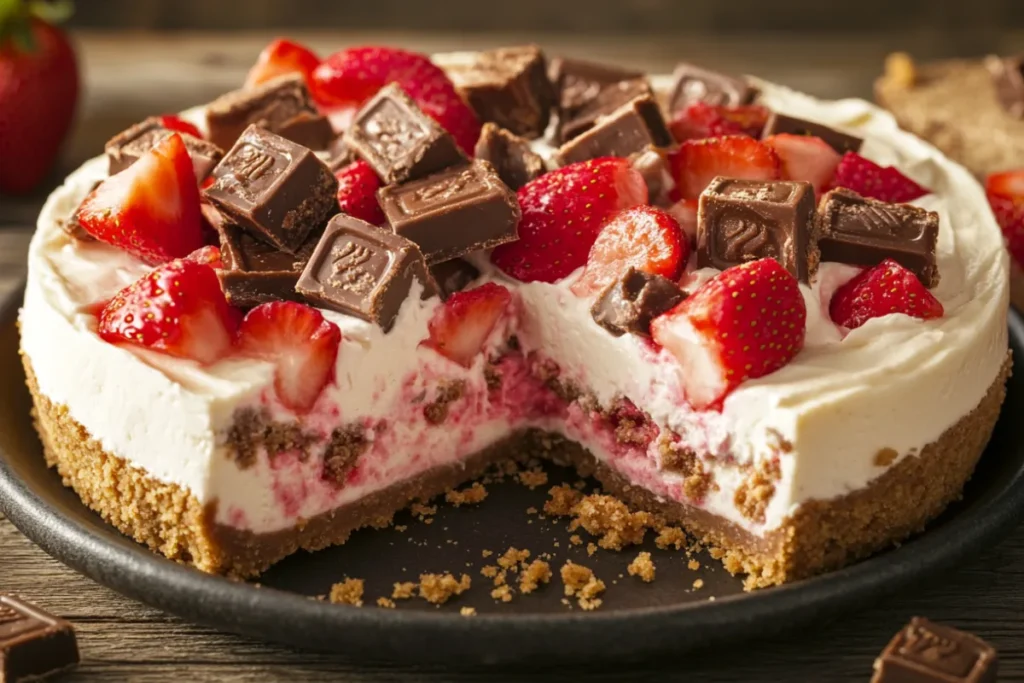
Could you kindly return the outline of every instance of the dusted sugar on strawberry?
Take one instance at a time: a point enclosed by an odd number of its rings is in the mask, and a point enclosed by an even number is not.
[[[842,187],[853,190],[862,196],[893,203],[906,203],[932,192],[905,176],[894,167],[889,166],[883,167],[853,152],[846,152],[836,169],[833,182],[833,187]]]
[[[763,142],[774,150],[780,159],[783,179],[810,182],[814,187],[815,192],[819,195],[830,187],[842,157],[835,149],[821,138],[815,136],[781,133],[765,138]]]
[[[335,175],[338,180],[338,203],[341,211],[373,225],[385,226],[386,220],[377,198],[377,192],[382,186],[380,179],[366,161],[360,159],[338,170]]]
[[[429,336],[424,344],[433,348],[440,354],[465,367],[471,366],[502,318],[508,314],[512,298],[511,292],[503,286],[493,283],[487,283],[479,287],[455,293],[438,309],[428,326]]]
[[[1024,171],[1008,171],[990,175],[986,180],[985,188],[988,200],[1006,241],[1008,250],[1018,266],[1024,265]]]
[[[296,42],[285,39],[276,39],[266,46],[261,52],[256,62],[250,70],[245,81],[245,88],[251,88],[280,76],[295,73],[301,74],[308,85],[311,81],[312,73],[320,65],[320,59],[312,50]]]
[[[676,185],[673,191],[673,199],[696,199],[715,177],[721,176],[738,179],[761,180],[773,180],[781,177],[781,162],[774,150],[762,142],[743,135],[731,135],[698,140],[685,140],[678,149],[669,155],[669,163]]]
[[[849,329],[856,329],[871,319],[894,314],[902,314],[923,320],[941,318],[944,314],[944,307],[924,286],[915,274],[891,259],[887,259],[878,265],[862,272],[836,291],[830,303],[830,316],[835,323]]]

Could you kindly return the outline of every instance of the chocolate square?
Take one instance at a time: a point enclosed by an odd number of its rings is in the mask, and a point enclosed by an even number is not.
[[[423,297],[436,294],[436,287],[427,271],[423,256],[415,244],[404,238],[345,214],[339,214],[331,220],[299,279],[295,289],[310,303],[375,323],[386,332],[390,330],[415,281],[419,281],[424,287]]]
[[[657,206],[661,205],[669,206],[672,202],[668,195],[668,190],[672,187],[673,181],[664,150],[649,146],[644,149],[629,156],[629,160],[634,169],[640,173],[646,183],[648,190],[649,203]]]
[[[0,681],[36,680],[73,667],[80,661],[75,633],[70,623],[49,614],[20,599],[7,595],[0,594]]]
[[[434,119],[422,112],[412,99],[395,83],[381,89],[357,114],[344,135],[344,142],[355,154],[365,160],[385,183],[400,183],[419,178],[466,161],[454,140]]]
[[[621,107],[638,98],[649,97],[653,99],[654,95],[648,80],[644,78],[636,78],[606,85],[591,99],[571,111],[566,109],[560,114],[556,128],[556,142],[564,143],[582,134],[596,125],[598,120],[611,114]]]
[[[470,164],[451,168],[423,179],[400,185],[390,185],[378,191],[380,205],[393,231],[418,245],[430,265],[483,249],[488,249],[517,239],[517,229],[521,214],[516,195],[501,180],[490,164],[480,159]]]
[[[863,139],[822,124],[779,113],[774,111],[767,120],[761,139],[780,133],[819,137],[840,154],[859,151],[863,142]]]
[[[223,149],[229,149],[250,125],[256,125],[286,137],[282,131],[286,124],[294,125],[295,118],[302,114],[314,116],[319,115],[303,78],[300,74],[288,74],[270,80],[252,88],[245,88],[227,93],[207,105],[206,112],[208,138]]]
[[[468,285],[480,276],[480,271],[465,259],[457,258],[430,266],[430,273],[436,284],[442,299],[446,299],[452,294],[463,290]]]
[[[907,204],[892,204],[862,197],[854,191],[839,187],[825,194],[819,204],[815,247],[820,253],[820,261],[830,261],[871,268],[887,258],[891,258],[913,272],[927,288],[936,287],[940,278],[936,260],[936,252],[939,224],[938,214]]]
[[[113,137],[105,144],[105,151],[108,158],[108,175],[114,175],[124,170],[175,132],[163,126],[159,117],[150,117]],[[189,134],[178,132],[192,160],[197,181],[201,182],[207,178],[212,170],[224,155],[224,151],[215,144],[195,137]]]
[[[329,168],[335,173],[356,160],[356,156],[345,142],[343,135],[339,135],[330,142],[328,146],[326,162]]]
[[[630,266],[621,276],[604,289],[592,305],[591,312],[594,321],[616,337],[628,332],[644,336],[650,336],[650,326],[653,319],[679,304],[685,297],[680,287],[671,280],[662,276],[649,274]]]
[[[308,112],[301,112],[294,117],[281,124],[276,132],[280,136],[313,150],[321,151],[326,150],[334,135],[334,131],[328,118],[320,114]]]
[[[329,216],[337,212],[337,180],[324,163],[309,149],[290,141],[254,124],[249,127],[213,172],[213,183],[204,190],[204,196],[231,221],[255,236],[285,251],[296,254],[309,234],[323,225]]]
[[[1019,55],[1008,57],[990,56],[985,60],[985,64],[993,80],[997,99],[1010,116],[1020,119],[1024,119],[1024,55]]]
[[[615,66],[568,58],[554,58],[549,63],[549,78],[554,86],[560,115],[573,114],[581,107],[590,102],[608,86],[625,81],[645,80],[643,73]]]
[[[744,180],[719,177],[714,179],[699,199],[697,233],[697,267],[711,267],[723,270],[742,263],[768,257],[776,260],[801,282],[807,283],[810,269],[809,256],[810,233],[813,229],[815,207],[813,186],[808,182]]]
[[[517,190],[527,183],[543,174],[546,170],[543,159],[532,150],[528,141],[492,123],[485,123],[475,149],[475,157],[491,164],[503,182],[513,190]]]
[[[628,157],[650,147],[666,147],[672,144],[673,140],[663,118],[659,107],[653,97],[644,95],[633,100],[606,115],[599,116],[591,128],[560,147],[555,155],[560,166],[604,156]]]
[[[712,105],[736,106],[750,104],[757,98],[758,90],[744,78],[740,78],[706,69],[689,63],[679,63],[673,74],[674,81],[669,97],[669,112],[673,115],[700,101]]]
[[[872,683],[993,683],[997,679],[998,657],[995,649],[977,636],[915,616],[909,624],[894,637],[875,661]]]

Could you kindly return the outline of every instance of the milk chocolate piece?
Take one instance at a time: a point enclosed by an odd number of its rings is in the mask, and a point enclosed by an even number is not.
[[[254,236],[290,253],[297,253],[311,232],[324,225],[327,218],[338,210],[336,197],[338,182],[327,166],[310,150],[253,124],[249,127],[213,172],[214,183],[204,190],[204,196],[231,221]]]
[[[223,149],[229,149],[250,125],[256,125],[286,137],[283,130],[289,125],[295,126],[296,117],[302,115],[317,116],[318,112],[313,102],[303,77],[298,74],[288,74],[270,80],[252,88],[245,88],[227,93],[207,105],[206,113],[208,136],[211,141]]]
[[[647,79],[641,77],[606,85],[590,100],[571,110],[565,109],[560,113],[556,130],[557,142],[564,143],[582,134],[596,125],[598,120],[609,115],[635,99],[647,96],[653,98],[653,92]]]
[[[430,267],[430,272],[438,288],[440,294],[443,299],[447,299],[451,294],[461,291],[470,283],[480,276],[479,270],[466,260],[458,258],[438,263]]]
[[[668,192],[673,182],[664,152],[652,146],[648,147],[634,154],[630,155],[629,160],[631,164],[642,176],[648,188],[649,202],[653,205],[670,205],[671,201],[668,197]]]
[[[825,194],[818,207],[818,229],[816,233],[816,247],[820,254],[820,261],[832,261],[870,268],[887,258],[891,258],[916,274],[925,287],[932,288],[938,284],[940,277],[936,260],[936,249],[939,225],[938,214],[907,204],[892,204],[862,197],[854,191],[840,187]]]
[[[701,102],[712,105],[738,106],[752,103],[758,94],[758,90],[744,78],[739,78],[713,71],[688,63],[679,63],[673,73],[674,81],[669,98],[669,112],[673,115],[696,103]]]
[[[223,267],[217,271],[227,299],[233,305],[244,308],[251,308],[263,303],[281,300],[301,300],[295,289],[299,277],[320,239],[319,230],[312,233],[296,254],[290,254],[253,237],[236,225],[223,221],[216,227],[220,237],[220,250]]]
[[[420,178],[454,165],[465,163],[466,159],[451,136],[433,119],[420,110],[413,100],[395,83],[381,89],[357,114],[344,135],[344,142],[355,154],[365,160],[386,184],[399,183]]]
[[[0,683],[15,683],[19,681],[36,680],[71,668],[79,663],[79,655],[76,638],[73,628],[69,622],[51,615],[24,601],[12,596],[0,594]]]
[[[326,150],[334,135],[333,129],[329,120],[320,114],[303,111],[283,123],[276,132],[283,137],[312,150]]]
[[[640,72],[609,65],[568,58],[555,58],[549,62],[549,77],[555,89],[560,115],[573,114],[581,107],[595,99],[597,95],[611,85],[626,81],[644,80],[644,75]]]
[[[848,152],[859,152],[863,139],[822,124],[779,113],[774,111],[768,118],[762,134],[762,139],[780,133],[819,137],[834,149],[841,154]]]
[[[377,324],[386,332],[390,330],[415,281],[422,283],[424,298],[436,294],[436,287],[426,268],[422,254],[415,244],[404,238],[345,214],[339,214],[331,220],[296,285],[297,292],[314,305],[344,313]]]
[[[189,134],[171,130],[163,126],[159,117],[150,117],[118,134],[106,143],[105,148],[108,159],[108,175],[114,175],[129,167],[144,154],[152,149],[172,134],[178,132],[192,160],[195,173],[199,183],[207,178],[212,170],[224,155],[223,150],[215,144],[195,137]]]
[[[971,634],[915,616],[907,626],[894,636],[874,663],[874,673],[871,683],[993,683],[997,680],[998,666],[998,656],[996,650],[983,640]]]
[[[356,156],[344,141],[344,135],[339,135],[332,140],[328,147],[328,155],[326,161],[329,168],[334,172],[338,171],[356,160]]]
[[[997,99],[1010,116],[1019,119],[1024,119],[1024,54],[1010,57],[991,56],[985,59],[985,64],[992,77],[996,92]]]
[[[475,157],[488,162],[493,166],[501,180],[513,190],[517,190],[528,182],[542,175],[546,169],[543,159],[531,149],[528,141],[492,123],[485,123],[475,149]]]
[[[653,319],[680,303],[685,297],[679,286],[671,280],[662,276],[649,274],[630,266],[621,276],[604,289],[592,306],[591,313],[596,322],[616,337],[628,332],[650,337],[650,324]]]
[[[560,147],[555,155],[560,166],[604,156],[628,157],[650,147],[667,147],[673,142],[658,105],[652,96],[646,95],[634,99],[610,113],[598,117],[591,128]]]
[[[809,246],[815,212],[814,189],[808,182],[744,180],[719,177],[713,180],[699,198],[697,233],[697,267],[711,267],[723,270],[742,263],[768,257],[775,259],[801,282],[807,282],[811,268]]]
[[[470,164],[448,169],[423,179],[400,185],[390,185],[378,191],[380,205],[393,231],[418,245],[429,265],[455,258],[481,249],[487,249],[518,239],[517,229],[521,214],[516,195],[501,180],[488,161],[476,160]]]

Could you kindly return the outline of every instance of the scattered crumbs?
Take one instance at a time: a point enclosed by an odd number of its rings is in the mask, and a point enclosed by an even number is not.
[[[490,594],[493,599],[498,600],[505,603],[510,602],[513,598],[513,592],[510,586],[503,584],[493,589]]]
[[[482,552],[482,557],[486,558],[491,556],[493,553],[493,551],[485,549]]]
[[[581,527],[591,534],[599,537],[598,542],[601,548],[612,550],[620,550],[628,546],[642,543],[647,529],[653,527],[656,521],[653,515],[644,511],[632,512],[624,502],[612,496],[596,494],[592,494],[581,499],[573,508],[571,513],[575,518],[569,528],[573,529]]]
[[[364,590],[364,579],[346,578],[343,582],[335,583],[331,588],[329,599],[333,604],[346,604],[356,606],[362,606],[363,603],[362,598]]]
[[[522,470],[517,474],[518,482],[532,490],[538,487],[548,484],[548,474],[542,469],[537,467],[529,470]]]
[[[494,565],[487,565],[481,568],[480,573],[486,578],[492,579],[496,577],[500,571],[498,566]]]
[[[582,538],[577,534],[572,534],[569,539],[570,543],[577,546],[582,544]]]
[[[396,582],[393,586],[392,599],[408,599],[413,596],[417,587],[417,584],[413,582]]]
[[[423,518],[422,520],[424,524],[430,525],[434,522],[434,518]]]
[[[410,513],[421,521],[425,521],[425,519],[436,514],[438,509],[436,505],[432,506],[416,502],[410,506]]]
[[[552,572],[549,563],[539,559],[533,561],[523,569],[519,579],[519,588],[521,593],[528,594],[536,590],[540,584],[548,584],[551,578]]]
[[[457,507],[464,505],[471,505],[480,503],[487,497],[488,493],[486,488],[479,482],[475,482],[467,488],[458,491],[454,490],[448,490],[445,497],[447,502]]]
[[[686,544],[686,535],[682,528],[675,526],[664,526],[658,532],[655,543],[658,548],[664,550],[671,547],[678,551]]]
[[[493,584],[496,586],[501,586],[506,584],[507,571],[501,569],[493,578]]]
[[[543,508],[545,513],[556,516],[569,516],[573,514],[573,510],[583,497],[579,491],[563,484],[551,488],[548,493],[550,497],[545,503]]]
[[[725,555],[725,551],[718,547],[711,547],[709,550],[709,554],[713,559],[718,560],[722,559]]]
[[[563,597],[561,600],[561,603],[571,608],[571,606],[572,606],[570,602],[567,598]]]
[[[459,595],[471,587],[471,578],[466,574],[462,574],[461,578],[457,580],[451,573],[441,574],[424,574],[420,575],[419,595],[429,602],[439,605],[448,601],[451,597]]]
[[[460,608],[460,615],[464,617],[471,617],[477,615],[476,609],[470,606],[464,606]]]
[[[553,543],[553,547],[558,548],[560,547],[560,543],[558,541],[554,541]]]
[[[694,571],[699,570],[701,565],[699,561],[695,559],[690,559],[687,565],[688,569]]]
[[[519,550],[514,547],[509,547],[507,551],[497,560],[499,567],[513,571],[517,571],[517,564],[524,563],[530,556],[530,550]]]
[[[702,588],[704,584],[704,582],[702,579],[698,578],[693,583],[693,589],[698,590]]]
[[[606,589],[604,582],[597,578],[590,569],[584,566],[568,561],[560,568],[560,574],[564,585],[565,595],[569,597],[575,596],[580,607],[586,611],[594,610],[601,605],[602,601],[598,596]]]
[[[385,597],[379,597],[376,602],[377,606],[382,608],[393,609],[396,607],[396,603],[392,599]]]
[[[630,576],[636,576],[648,583],[652,582],[655,578],[655,566],[652,560],[649,552],[644,551],[639,553],[633,561],[628,565],[627,570]]]
[[[597,546],[592,542],[587,544],[587,552],[588,556],[593,556],[597,550]]]
[[[537,514],[538,510],[536,507],[530,506],[532,507],[526,508],[526,512],[528,515],[532,515]]]
[[[578,480],[573,484],[573,488],[579,491],[583,491],[587,486],[587,482],[584,480]]]

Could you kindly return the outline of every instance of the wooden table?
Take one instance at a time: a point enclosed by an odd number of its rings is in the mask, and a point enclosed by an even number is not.
[[[456,674],[435,670],[386,668],[366,671],[340,656],[312,655],[267,645],[190,624],[127,599],[80,576],[48,557],[0,516],[0,591],[17,592],[77,624],[84,662],[66,681],[161,681],[184,677],[195,680],[363,680],[470,681],[483,679],[483,673]],[[1024,680],[1024,526],[1004,542],[954,570],[854,615],[796,633],[736,648],[676,657],[639,670],[635,666],[591,672],[589,679],[740,681],[867,681],[874,657],[895,631],[913,615],[920,614],[979,633],[1000,648],[1002,681]],[[105,138],[146,115],[201,103],[239,83],[249,63],[268,36],[243,35],[226,38],[206,35],[166,37],[89,34],[79,36],[87,90],[76,133],[54,182],[82,160],[99,152]],[[758,64],[758,74],[825,96],[866,95],[885,51],[909,43],[919,55],[934,49],[927,35],[900,36],[874,36],[869,39],[816,41],[804,38],[734,39],[724,44],[696,37],[626,39],[613,37],[571,38],[560,34],[533,37],[553,51],[622,60],[648,69],[665,70],[681,57],[739,71]],[[46,193],[23,199],[0,197],[0,297],[13,289],[24,274],[24,256],[34,218]],[[427,51],[524,41],[522,36],[355,36],[338,34],[303,36],[324,53],[346,43],[392,42]],[[1021,36],[1007,36],[991,49],[1006,52],[1024,46]],[[539,681],[579,676],[579,671],[548,671],[528,676]],[[524,675],[504,674],[495,677],[516,681]]]

